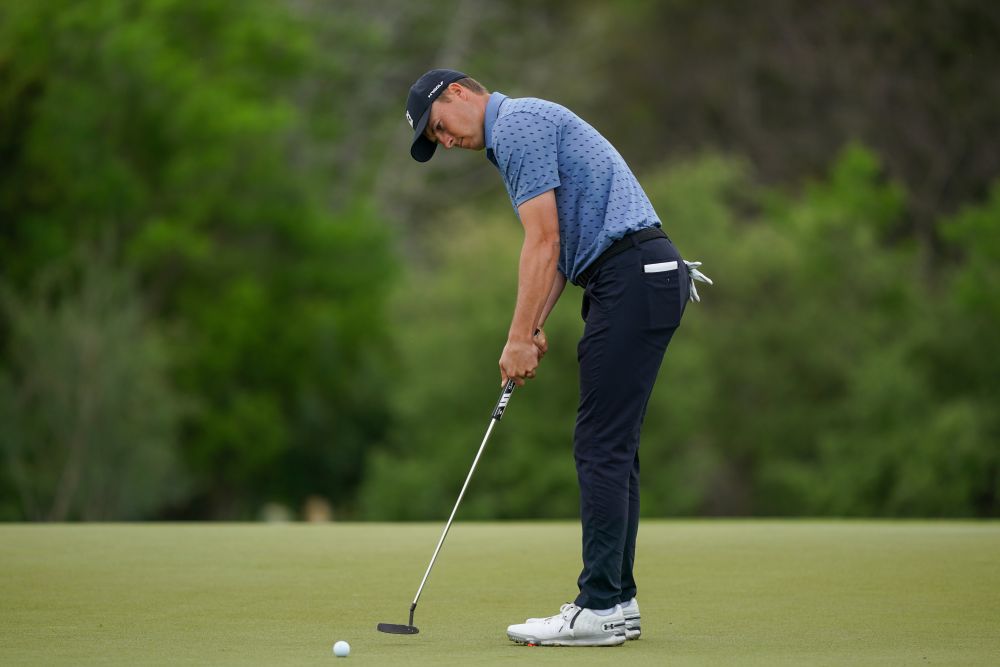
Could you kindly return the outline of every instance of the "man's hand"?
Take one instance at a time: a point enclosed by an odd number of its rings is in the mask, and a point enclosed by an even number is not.
[[[516,341],[508,340],[502,353],[499,363],[501,375],[501,386],[505,386],[509,379],[514,379],[518,386],[523,386],[526,379],[534,379],[540,357],[539,349],[533,341]]]
[[[543,329],[538,329],[533,338],[533,341],[539,353],[538,355],[539,361],[544,357],[548,349],[547,339]]]

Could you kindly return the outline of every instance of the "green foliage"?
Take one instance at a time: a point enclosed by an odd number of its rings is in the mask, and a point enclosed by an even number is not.
[[[995,336],[1000,326],[1000,213],[1000,180],[992,188],[987,199],[981,204],[968,206],[942,223],[942,233],[962,258],[945,295],[946,310],[941,314],[957,326],[948,326],[948,336],[935,353],[945,357],[948,364],[955,372],[953,378],[943,377],[937,378],[954,393],[970,388],[981,399],[996,401],[1000,390],[1000,358],[988,351],[995,346]]]
[[[991,4],[950,0],[933,5],[850,8],[773,0],[742,7],[689,2],[401,3],[381,1],[153,0],[0,2],[0,281],[9,325],[0,328],[1,430],[9,457],[0,471],[0,517],[52,516],[53,469],[36,456],[70,446],[70,424],[27,380],[73,366],[75,332],[55,331],[61,313],[102,343],[109,383],[142,377],[163,396],[164,416],[133,427],[148,434],[142,460],[108,462],[146,472],[161,455],[184,491],[174,497],[156,480],[119,503],[98,499],[99,482],[84,481],[63,515],[244,519],[269,500],[296,506],[313,493],[333,500],[338,517],[439,518],[454,500],[498,393],[496,364],[513,305],[520,232],[491,168],[469,168],[468,155],[443,155],[421,168],[408,159],[401,111],[406,88],[426,65],[452,65],[511,95],[538,95],[569,105],[608,137],[637,171],[676,244],[718,281],[689,312],[668,355],[648,413],[643,450],[646,514],[997,515],[1000,511],[999,355],[991,354],[1000,320],[1000,200],[995,123],[998,10]],[[516,393],[463,510],[476,517],[574,516],[578,499],[570,445],[575,404],[579,293],[570,287],[547,327],[552,348],[538,379]],[[90,272],[117,276],[130,285],[116,292],[131,325],[82,306],[86,290],[64,278]],[[80,265],[80,251],[114,240],[95,267]],[[132,400],[108,389],[108,406]],[[711,156],[721,146],[735,157]]]
[[[777,194],[766,197],[760,220],[726,220],[725,241],[708,248],[688,251],[684,241],[700,239],[699,217],[671,216],[669,202],[663,206],[668,226],[684,253],[707,259],[706,266],[719,287],[709,290],[705,305],[688,314],[704,328],[679,335],[679,355],[688,346],[705,346],[702,365],[684,373],[713,379],[701,412],[702,446],[720,465],[701,493],[716,505],[702,508],[725,513],[799,513],[804,508],[784,490],[779,472],[787,461],[807,461],[812,457],[817,433],[836,424],[839,416],[833,406],[846,393],[849,368],[865,362],[861,356],[895,337],[899,313],[885,307],[908,299],[897,291],[909,283],[897,279],[909,272],[904,260],[879,248],[874,234],[899,210],[899,194],[893,187],[880,185],[870,156],[857,149],[847,151],[832,172],[830,182],[812,184],[799,199],[791,200]],[[735,186],[744,192],[752,189],[751,182]],[[661,404],[669,415],[670,399]],[[723,495],[713,488],[717,485],[727,489]],[[683,182],[674,191],[684,192]]]
[[[168,503],[182,498],[186,489],[174,446],[181,411],[181,400],[167,382],[167,359],[163,342],[150,328],[131,280],[99,254],[91,254],[72,267],[73,272],[49,275],[29,300],[5,290],[0,299],[0,320],[10,325],[9,368],[0,372],[0,449],[8,483],[19,502],[18,509],[8,508],[2,518],[63,521],[69,519],[103,520],[140,518]]]
[[[674,169],[650,189],[681,249],[707,261],[705,269],[718,283],[687,319],[693,326],[678,335],[672,359],[682,367],[680,382],[692,377],[698,397],[687,404],[669,381],[654,393],[646,432],[655,434],[658,417],[692,429],[677,433],[662,450],[652,447],[655,469],[677,470],[676,482],[651,487],[645,507],[649,513],[806,514],[919,516],[991,514],[989,470],[996,466],[995,440],[985,428],[990,411],[973,407],[967,394],[949,397],[938,392],[924,350],[950,337],[934,287],[924,280],[917,253],[889,238],[905,208],[903,190],[882,178],[876,158],[854,145],[843,151],[826,180],[809,184],[800,197],[765,191],[760,214],[741,220],[707,204],[702,215],[694,206],[708,181],[717,187],[708,197],[718,202],[755,189],[734,170],[719,169],[730,178],[699,175],[713,170],[711,161],[690,174]],[[687,196],[683,209],[673,203],[678,196]]]
[[[379,439],[387,421],[381,394],[388,377],[383,301],[394,270],[388,236],[369,203],[359,196],[330,206],[323,191],[330,174],[312,163],[311,142],[328,142],[344,129],[313,118],[331,115],[326,94],[309,94],[306,84],[322,77],[328,86],[344,82],[335,65],[364,37],[346,40],[340,51],[322,52],[306,16],[272,2],[211,2],[105,0],[97,3],[16,3],[0,31],[0,102],[14,114],[2,137],[6,159],[0,167],[0,261],[5,279],[23,291],[43,265],[57,264],[76,247],[108,233],[121,241],[121,260],[139,276],[142,294],[167,342],[173,382],[192,405],[183,422],[179,449],[193,479],[192,495],[172,511],[212,516],[251,516],[260,502],[273,498],[297,504],[311,493],[349,506],[368,443]]]

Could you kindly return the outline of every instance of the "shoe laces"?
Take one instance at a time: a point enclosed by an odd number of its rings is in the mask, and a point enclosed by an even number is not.
[[[567,621],[571,620],[573,615],[578,608],[574,603],[566,603],[560,606],[560,612],[552,616],[540,619],[540,622],[547,623]]]

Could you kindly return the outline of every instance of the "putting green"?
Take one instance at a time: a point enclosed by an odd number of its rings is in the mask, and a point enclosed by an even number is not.
[[[704,665],[1000,664],[1000,524],[964,522],[643,521],[637,563],[644,637],[616,648],[529,648],[507,641],[504,627],[529,615],[550,614],[573,596],[579,565],[579,527],[568,523],[455,523],[416,611],[417,636],[384,635],[375,631],[377,622],[406,623],[408,609],[443,524],[0,525],[0,664],[213,664],[319,665],[341,660],[330,653],[334,640],[346,639],[353,648],[347,664],[392,665],[545,664]]]

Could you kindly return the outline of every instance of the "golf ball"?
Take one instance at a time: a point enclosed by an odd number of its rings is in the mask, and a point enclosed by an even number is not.
[[[345,641],[337,641],[333,646],[333,652],[335,656],[340,657],[347,657],[350,652],[350,645]]]

